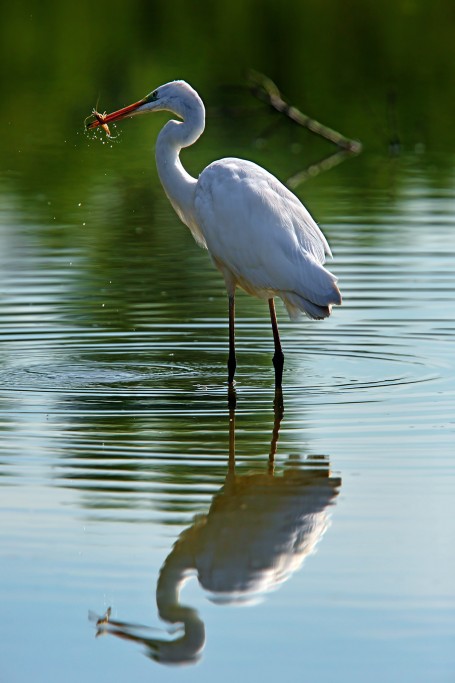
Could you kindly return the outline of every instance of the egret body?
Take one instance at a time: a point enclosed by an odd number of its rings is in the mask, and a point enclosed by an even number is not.
[[[190,230],[197,243],[208,250],[213,262],[224,277],[229,300],[229,341],[228,382],[233,385],[236,366],[235,345],[235,293],[237,286],[259,298],[268,300],[273,332],[275,352],[273,358],[276,388],[281,388],[284,357],[280,342],[273,297],[279,296],[283,301],[292,320],[302,312],[312,319],[323,319],[331,314],[332,305],[341,305],[341,297],[335,276],[324,268],[325,257],[331,253],[327,240],[307,210],[295,195],[265,169],[247,160],[227,158],[212,163],[195,179],[184,170],[179,157],[180,150],[191,145],[201,136],[205,126],[205,107],[197,92],[184,81],[174,81],[161,86],[138,102],[103,117],[104,124],[124,118],[155,111],[170,111],[182,120],[169,120],[159,133],[156,146],[156,163],[161,182],[170,202],[181,220]],[[101,124],[96,119],[88,127],[93,128]]]

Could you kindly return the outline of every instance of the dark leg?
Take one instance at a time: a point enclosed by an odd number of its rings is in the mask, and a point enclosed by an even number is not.
[[[235,386],[235,383],[233,383],[228,385],[228,405],[230,409],[235,409],[236,407],[237,402],[237,398]]]
[[[274,341],[274,346],[275,350],[273,358],[273,362],[275,370],[275,384],[276,390],[281,389],[282,385],[282,378],[284,362],[284,355],[282,351],[279,334],[274,303],[274,299],[272,298],[268,300]]]
[[[235,342],[235,296],[230,294],[229,299],[229,347],[228,370],[228,382],[231,387],[234,382],[234,378],[236,367]]]

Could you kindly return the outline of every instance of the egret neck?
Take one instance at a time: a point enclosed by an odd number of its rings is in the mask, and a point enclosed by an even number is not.
[[[167,197],[182,222],[188,226],[199,243],[203,239],[199,229],[195,224],[194,215],[194,194],[198,179],[193,178],[183,167],[179,155],[181,149],[189,146],[196,142],[203,132],[205,127],[205,109],[201,99],[197,98],[191,105],[175,113],[183,118],[183,121],[170,120],[159,133],[156,145],[156,162],[159,176]]]

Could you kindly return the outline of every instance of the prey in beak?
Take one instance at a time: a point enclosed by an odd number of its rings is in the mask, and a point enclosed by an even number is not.
[[[108,126],[106,122],[105,124],[106,113],[102,114],[101,114],[94,109],[93,108],[92,114],[96,119],[97,124],[102,127],[102,128],[105,132],[107,136],[107,137],[111,138],[112,137]],[[88,123],[87,128],[92,128],[96,126],[94,126],[89,124]]]
[[[93,110],[91,116],[96,117],[91,121],[86,124],[86,129],[90,130],[95,128],[101,126],[106,133],[108,137],[112,137],[109,128],[108,123],[118,121],[129,116],[133,116],[135,113],[139,113],[138,111],[140,107],[148,102],[147,96],[141,100],[109,114],[101,114],[94,109]]]

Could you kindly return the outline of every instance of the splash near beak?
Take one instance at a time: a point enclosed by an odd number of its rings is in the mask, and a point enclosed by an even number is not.
[[[93,129],[101,125],[103,127],[110,122],[118,121],[129,116],[133,115],[136,110],[142,105],[146,103],[146,98],[127,106],[112,113],[103,115],[101,116],[94,112],[92,114],[96,119],[86,124],[86,129],[88,130]]]

